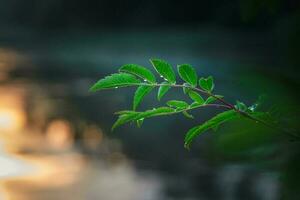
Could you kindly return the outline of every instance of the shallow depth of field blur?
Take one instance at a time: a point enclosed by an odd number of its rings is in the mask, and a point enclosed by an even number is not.
[[[283,111],[284,128],[299,130],[299,116],[300,18],[300,2],[296,0],[276,0],[192,1],[148,0],[143,1],[101,0],[80,1],[54,0],[0,0],[0,200],[97,200],[259,200],[300,199],[300,142],[293,141],[286,135],[248,121],[240,121],[221,126],[218,132],[207,132],[196,140],[189,152],[183,146],[183,139],[187,130],[214,115],[218,110],[209,108],[196,111],[194,120],[187,119],[180,115],[147,119],[141,128],[131,125],[125,125],[111,133],[110,128],[116,118],[114,112],[131,108],[134,87],[95,93],[87,92],[91,84],[104,76],[116,72],[121,64],[134,63],[143,65],[152,70],[148,58],[160,58],[169,61],[175,69],[176,64],[191,63],[202,76],[214,75],[217,92],[230,101],[240,100],[250,105],[262,94],[268,95],[266,106],[275,106]],[[154,91],[142,102],[141,110],[159,105]],[[172,89],[160,103],[164,104],[168,99],[183,99],[181,90]]]

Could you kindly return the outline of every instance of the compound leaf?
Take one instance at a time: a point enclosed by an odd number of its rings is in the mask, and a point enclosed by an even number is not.
[[[118,70],[121,72],[129,73],[137,76],[141,78],[146,81],[150,82],[151,83],[155,83],[156,81],[156,79],[152,72],[146,68],[139,65],[133,64],[126,64],[128,65],[124,65]]]
[[[173,70],[171,65],[165,61],[164,60],[156,59],[150,59],[150,61],[155,69],[160,75],[162,77],[167,81],[170,83],[174,84],[176,83],[176,79],[175,72]]]
[[[121,87],[133,86],[140,83],[140,80],[136,79],[136,77],[130,74],[124,73],[116,73],[118,74],[113,74],[102,79],[101,79],[93,85],[89,90],[93,92],[106,89],[111,89]]]
[[[195,87],[197,84],[198,77],[196,72],[194,68],[190,65],[186,64],[181,64],[183,65],[178,65],[178,71],[179,75],[184,81],[188,83],[192,86]]]

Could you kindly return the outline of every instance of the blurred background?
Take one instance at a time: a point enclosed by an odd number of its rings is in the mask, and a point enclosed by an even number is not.
[[[115,72],[122,64],[135,63],[151,68],[149,58],[160,58],[169,61],[175,69],[176,64],[191,63],[201,76],[214,75],[217,92],[233,103],[237,99],[250,105],[262,94],[267,94],[266,108],[274,107],[284,128],[299,131],[299,119],[300,13],[300,2],[296,0],[236,0],[232,1],[218,0],[203,1],[151,0],[85,0],[42,0],[0,0],[0,200],[63,200],[67,199],[142,200],[259,200],[300,199],[300,144],[285,134],[267,129],[249,121],[240,120],[223,126],[216,132],[209,132],[196,139],[190,152],[183,148],[183,139],[187,130],[216,114],[217,110],[213,109],[194,111],[195,119],[189,120],[180,115],[148,119],[140,129],[128,124],[111,133],[110,128],[116,118],[114,112],[130,108],[134,92],[133,88],[93,93],[87,92],[91,84],[106,75]],[[157,106],[156,95],[153,91],[141,105],[141,110]],[[161,104],[170,99],[183,100],[182,91],[174,89],[163,98]]]

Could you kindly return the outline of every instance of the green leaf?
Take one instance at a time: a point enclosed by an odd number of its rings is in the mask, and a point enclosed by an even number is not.
[[[210,96],[205,100],[205,104],[209,104],[217,100],[215,97]]]
[[[143,112],[127,111],[123,111],[116,113],[122,113],[112,127],[112,131],[113,130],[121,125],[132,121],[136,121],[136,122],[141,124],[142,120],[143,122],[145,118],[148,118],[156,116],[166,115],[171,114],[175,112],[175,109],[168,107],[158,107],[160,108],[156,108],[149,110],[147,110]]]
[[[204,105],[197,102],[193,102],[190,106],[190,108],[194,108],[202,105]]]
[[[182,101],[175,100],[171,100],[167,102],[167,105],[171,107],[180,108],[187,108],[189,106],[186,102]]]
[[[200,96],[201,95],[196,92],[194,91],[189,91],[189,93],[188,94],[190,98],[199,104],[204,104],[204,99]]]
[[[151,90],[155,87],[151,86],[139,86],[136,91],[134,95],[133,106],[133,110],[137,110],[136,109],[146,95],[151,92]]]
[[[176,111],[172,108],[168,107],[160,107],[158,108],[153,108],[155,109],[148,110],[144,112],[140,112],[138,116],[137,115],[136,119],[148,118],[156,116],[165,115],[171,114],[172,113]]]
[[[185,147],[189,149],[190,146],[193,140],[202,133],[208,130],[216,127],[223,123],[237,118],[240,116],[237,112],[233,110],[228,110],[230,111],[226,111],[219,114],[202,124],[195,127],[194,127],[188,131],[185,137]]]
[[[193,86],[189,85],[191,84],[185,83],[182,85],[184,86],[183,89],[184,94],[187,94],[190,90],[191,92],[191,88],[189,88]]]
[[[150,61],[155,69],[160,75],[162,77],[167,81],[170,83],[175,84],[176,82],[176,77],[174,72],[170,64],[163,60],[157,59],[150,59]]]
[[[144,120],[144,118],[140,119],[139,118],[136,122],[139,129],[142,125]]]
[[[113,124],[112,129],[112,131],[116,128],[124,124],[134,120],[139,114],[138,112],[131,112],[133,113],[124,114],[120,115],[117,121]]]
[[[203,89],[209,92],[211,92],[214,88],[214,83],[213,78],[214,77],[210,76],[209,77],[205,79],[206,78],[200,78],[199,82],[199,86]]]
[[[113,114],[120,115],[126,114],[137,113],[135,111],[129,110],[124,110],[116,112]]]
[[[194,87],[198,84],[197,83],[198,77],[196,72],[194,68],[190,65],[186,64],[183,64],[178,66],[178,72],[180,76],[184,81],[188,83]]]
[[[210,96],[206,99],[205,104],[209,104],[217,100],[215,97],[211,96]],[[214,95],[219,98],[223,98],[225,96],[219,95]]]
[[[147,81],[151,83],[155,83],[156,81],[156,79],[152,72],[146,68],[139,65],[133,64],[126,64],[128,65],[124,65],[118,70],[121,72],[129,73],[137,76],[141,78],[145,81]]]
[[[238,110],[243,111],[247,111],[248,107],[242,102],[238,101],[237,102],[235,106]]]
[[[193,115],[190,114],[186,111],[184,111],[182,112],[185,117],[192,119],[194,119]]]
[[[171,87],[166,85],[162,85],[161,87],[160,85],[158,92],[157,99],[160,101],[162,97],[166,94]],[[166,82],[162,82],[162,84],[169,84]]]
[[[136,79],[136,77],[130,74],[124,73],[119,73],[117,74],[113,74],[102,79],[101,79],[93,85],[90,89],[90,91],[94,92],[100,90],[117,88],[120,87],[135,86],[135,85],[140,83],[140,80]]]

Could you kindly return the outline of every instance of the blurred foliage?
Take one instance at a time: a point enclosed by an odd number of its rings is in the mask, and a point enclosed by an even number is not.
[[[215,134],[214,145],[215,156],[221,158],[221,160],[226,161],[237,162],[255,166],[263,170],[276,171],[279,175],[279,180],[281,181],[283,192],[283,199],[292,200],[299,199],[300,184],[299,183],[300,174],[299,170],[300,164],[299,156],[300,154],[299,141],[293,141],[288,136],[283,133],[272,130],[248,120],[240,119],[231,123],[224,127],[221,134]],[[299,107],[296,109],[289,108],[289,111],[295,111],[293,112],[286,112],[286,108],[281,110],[285,110],[280,117],[285,121],[289,121],[288,127],[292,127],[294,129],[299,130],[300,128],[298,120],[299,112]]]
[[[212,145],[214,156],[223,162],[236,162],[251,165],[262,170],[274,171],[279,175],[279,179],[282,185],[282,199],[291,200],[299,199],[300,184],[299,183],[300,174],[299,169],[300,165],[299,154],[300,156],[299,140],[291,139],[291,137],[284,132],[271,129],[251,121],[243,119],[238,119],[228,124],[222,129],[221,133],[214,134]],[[246,90],[249,95],[259,92],[267,92],[268,96],[266,102],[261,109],[268,110],[284,130],[287,130],[299,134],[295,137],[299,137],[300,126],[299,121],[300,107],[297,102],[298,96],[294,91],[298,91],[299,84],[291,78],[287,79],[290,81],[283,81],[285,74],[281,74],[281,76],[276,76],[272,73],[264,74],[259,69],[259,73],[254,72],[250,73],[244,69],[244,71],[239,70],[241,87],[249,89]]]

